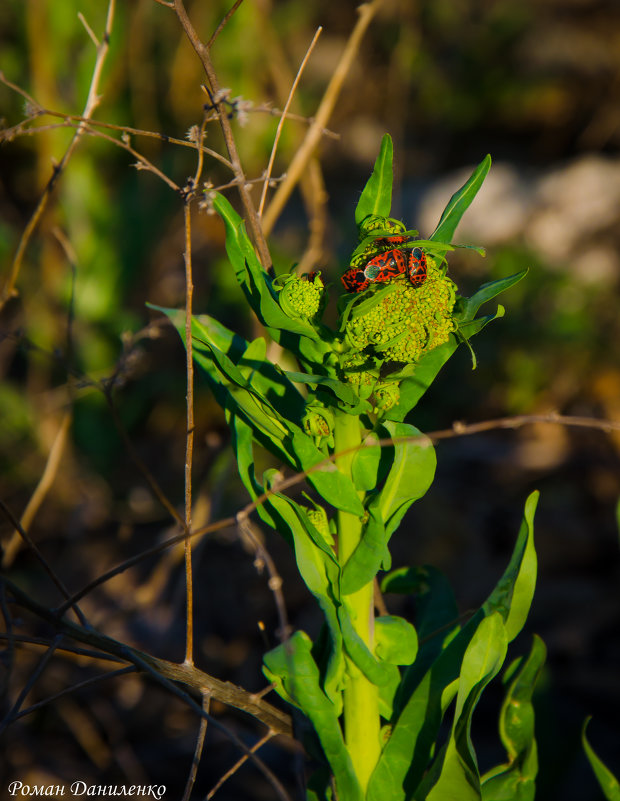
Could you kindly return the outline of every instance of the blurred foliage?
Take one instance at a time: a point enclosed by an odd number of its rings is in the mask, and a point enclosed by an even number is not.
[[[159,537],[170,520],[146,491],[96,383],[107,380],[117,411],[136,449],[175,504],[182,502],[185,424],[185,358],[176,336],[151,320],[144,302],[180,307],[184,300],[183,223],[180,199],[151,173],[134,169],[131,155],[101,137],[83,137],[26,251],[16,299],[5,306],[0,323],[0,493],[19,517],[40,477],[68,400],[74,406],[74,424],[52,492],[34,522],[32,533],[74,587]],[[319,268],[335,284],[353,245],[352,212],[384,131],[391,132],[397,156],[395,204],[410,225],[435,179],[490,152],[528,177],[590,152],[617,160],[620,141],[620,5],[614,0],[501,0],[388,0],[368,32],[328,127],[341,138],[324,138],[320,155],[329,202]],[[614,769],[610,751],[617,742],[617,677],[617,543],[613,513],[620,490],[620,437],[545,428],[445,444],[440,451],[440,478],[423,519],[415,519],[416,542],[403,544],[407,562],[433,560],[457,577],[464,604],[481,595],[480,577],[502,564],[512,523],[499,512],[503,504],[517,507],[534,484],[543,491],[539,519],[542,585],[549,581],[538,626],[556,669],[557,715],[567,734],[563,741],[540,746],[560,764],[571,763],[585,706],[604,722],[601,756]],[[451,271],[463,294],[472,286],[530,267],[530,276],[506,295],[507,317],[476,343],[479,370],[473,375],[465,352],[451,362],[414,422],[422,428],[444,428],[454,420],[551,410],[620,419],[619,262],[599,279],[586,281],[575,265],[583,243],[574,244],[568,257],[554,260],[531,245],[523,229],[490,249],[486,261],[451,260]],[[278,119],[259,107],[281,107],[317,25],[325,28],[296,93],[292,111],[312,117],[356,18],[355,4],[296,0],[245,0],[213,47],[221,84],[256,107],[233,123],[247,175],[259,179],[267,163]],[[150,0],[119,1],[95,119],[184,139],[207,103],[201,67],[170,11]],[[7,0],[0,4],[0,64],[5,76],[50,110],[81,114],[91,78],[95,49],[77,15],[81,10],[97,36],[104,26],[106,2]],[[207,579],[200,607],[202,655],[218,674],[252,688],[264,643],[254,621],[274,618],[270,598],[245,553],[223,536],[209,544],[209,559],[197,560]],[[2,143],[0,157],[0,280],[3,284],[22,232],[73,132],[46,116],[41,133]],[[167,578],[146,567],[94,596],[89,611],[125,635],[155,639],[159,650],[179,648],[176,562]],[[113,707],[144,764],[165,760],[183,773],[192,748],[190,719],[158,706],[135,713],[142,693],[117,690],[93,707],[100,727]],[[195,474],[198,523],[240,506],[246,499],[231,477],[224,420],[198,378]],[[213,215],[194,215],[195,308],[249,335],[254,328],[223,255],[223,228]],[[60,724],[51,711],[13,741],[9,758],[17,766],[31,765],[38,723],[48,727],[49,765],[83,762],[68,707]],[[270,242],[279,272],[298,260],[308,241],[306,210],[296,193]],[[132,135],[131,145],[181,185],[196,171],[194,152],[154,138]],[[186,4],[199,34],[207,39],[231,4],[196,0]],[[588,799],[579,766],[550,782],[545,798]],[[283,174],[308,125],[291,120],[284,127],[273,176]],[[23,98],[0,83],[0,110],[6,127],[18,123],[28,111]],[[292,618],[310,615],[295,579],[286,574]],[[217,186],[231,180],[221,163],[208,159],[204,177]],[[618,211],[599,235],[618,253]],[[175,744],[173,756],[151,737],[161,722]],[[25,552],[16,566],[38,588],[38,573]],[[221,134],[210,123],[205,144],[222,152]],[[255,797],[251,788],[231,790],[231,798]],[[233,564],[236,582],[220,581]],[[60,725],[64,753],[53,744]],[[3,543],[11,537],[10,525],[2,523]]]

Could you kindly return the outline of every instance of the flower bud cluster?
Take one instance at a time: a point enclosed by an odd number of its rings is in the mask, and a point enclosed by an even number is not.
[[[291,317],[300,317],[311,321],[320,315],[325,299],[325,287],[319,273],[311,273],[300,277],[292,275],[286,277],[280,291],[280,304],[283,310]]]
[[[421,286],[415,287],[403,276],[390,281],[389,290],[379,289],[384,296],[366,311],[356,316],[354,311],[346,325],[346,338],[357,352],[370,348],[384,360],[409,364],[417,362],[422,354],[447,341],[449,334],[457,328],[452,316],[456,296],[456,286],[437,265],[433,258],[427,257],[427,278]]]
[[[334,547],[334,539],[329,526],[329,521],[326,513],[323,508],[308,508],[305,510],[310,521],[321,535],[324,540],[330,547]]]

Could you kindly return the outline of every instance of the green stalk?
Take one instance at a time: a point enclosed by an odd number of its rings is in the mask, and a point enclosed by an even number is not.
[[[344,692],[344,718],[345,740],[358,779],[365,795],[368,782],[380,756],[380,724],[378,688],[364,676],[350,658],[346,655],[347,681]],[[347,595],[344,600],[355,630],[372,652],[374,645],[374,600],[373,581],[354,593]],[[334,443],[336,453],[346,452],[335,460],[339,470],[347,475],[351,475],[351,467],[355,453],[352,449],[360,445],[362,434],[359,420],[355,415],[339,414],[335,420]],[[362,522],[359,517],[339,510],[337,518],[339,559],[343,566],[360,542],[362,529]]]

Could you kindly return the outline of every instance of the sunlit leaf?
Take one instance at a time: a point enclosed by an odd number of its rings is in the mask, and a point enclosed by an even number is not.
[[[594,772],[603,793],[607,801],[620,801],[620,784],[618,780],[597,755],[590,744],[586,736],[586,729],[591,718],[587,718],[582,729],[582,743],[587,757]]]
[[[484,611],[488,614],[498,610],[503,617],[509,642],[513,640],[521,630],[528,615],[534,593],[537,573],[537,558],[534,543],[534,516],[539,496],[539,492],[532,492],[526,501],[523,519],[511,560],[504,574],[483,606]]]
[[[482,797],[484,801],[533,801],[535,794],[535,781],[538,767],[537,750],[534,727],[534,709],[532,703],[532,696],[538,676],[545,661],[546,651],[544,644],[538,637],[534,636],[531,652],[526,659],[519,660],[515,669],[511,668],[510,681],[500,713],[500,735],[507,753],[508,762],[489,770],[482,778]]]
[[[389,216],[391,208],[393,173],[392,167],[393,155],[392,138],[386,133],[382,139],[381,147],[371,175],[362,192],[355,211],[355,221],[358,226],[368,215],[379,215],[385,217]]]
[[[440,242],[451,243],[456,227],[482,185],[491,165],[491,158],[488,154],[475,170],[469,179],[451,198],[442,214],[438,225],[429,238]]]
[[[362,801],[363,795],[355,774],[349,753],[346,748],[337,715],[332,704],[320,687],[318,668],[312,656],[312,642],[304,632],[298,631],[285,643],[266,654],[264,659],[267,677],[283,688],[286,694],[309,718],[319,739],[326,758],[332,770],[339,797],[351,801]]]
[[[359,542],[343,568],[341,583],[342,594],[347,595],[353,593],[372,581],[384,561],[389,560],[389,554],[386,543],[387,538],[384,524],[379,512],[376,508],[370,508],[367,522],[363,526],[361,537]]]
[[[532,519],[537,498],[535,493],[527,500],[524,518],[512,559],[500,582],[483,605],[459,632],[452,615],[453,609],[449,601],[437,619],[437,623],[448,618],[444,636],[449,640],[444,645],[440,637],[430,642],[433,647],[427,649],[423,643],[417,660],[404,671],[402,683],[394,703],[395,717],[391,734],[369,783],[367,801],[381,801],[385,798],[395,801],[405,801],[413,796],[429,767],[442,721],[447,707],[456,692],[455,680],[460,676],[464,655],[482,619],[496,613],[502,623],[502,641],[512,639],[523,624],[523,615],[531,600],[535,575],[533,567]],[[474,694],[468,702],[475,705],[477,699]],[[511,614],[511,605],[515,602],[515,612]],[[422,641],[421,626],[417,628]]]
[[[376,509],[385,523],[387,539],[395,531],[405,513],[412,503],[424,495],[432,483],[436,465],[435,451],[430,442],[419,430],[412,426],[404,423],[385,422],[382,427],[386,430],[388,436],[394,438],[392,466],[380,493],[375,496],[369,505],[369,509]]]

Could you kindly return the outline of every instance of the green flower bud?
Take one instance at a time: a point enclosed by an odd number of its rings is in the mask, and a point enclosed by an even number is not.
[[[377,384],[374,389],[373,395],[375,404],[375,412],[383,412],[388,411],[398,404],[400,397],[400,390],[397,382],[390,382]]]
[[[331,445],[333,441],[334,417],[332,412],[326,407],[316,404],[309,404],[306,408],[302,421],[302,425],[304,430],[308,435],[313,437],[316,445],[319,446],[326,442]]]
[[[329,526],[329,521],[326,512],[322,507],[317,507],[319,508],[305,509],[306,513],[310,521],[317,530],[328,545],[333,548],[335,547],[334,539]]]
[[[299,317],[310,320],[317,318],[322,311],[325,300],[325,287],[319,273],[317,272],[299,277],[295,275],[286,276],[275,280],[273,285],[279,292],[279,300],[281,308],[289,317]]]
[[[369,215],[362,220],[358,227],[359,238],[360,242],[368,236],[372,236],[375,232],[382,233],[397,234],[405,231],[406,227],[402,222],[395,219],[378,215]]]

